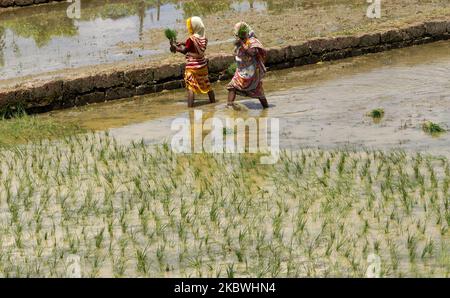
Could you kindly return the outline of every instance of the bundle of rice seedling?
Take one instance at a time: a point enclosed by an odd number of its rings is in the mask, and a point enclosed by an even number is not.
[[[172,42],[176,42],[177,38],[177,32],[175,30],[168,28],[166,29],[165,30],[165,35],[168,40]]]
[[[435,134],[444,133],[446,130],[437,124],[430,121],[426,121],[422,126],[422,129],[426,132],[430,134]]]
[[[384,109],[380,108],[378,109],[376,109],[372,110],[369,114],[368,112],[368,116],[373,117],[371,118],[378,119],[383,118],[385,113]]]
[[[241,39],[245,39],[248,35],[250,33],[250,29],[248,27],[242,26],[243,27],[239,28],[238,33],[238,37]]]

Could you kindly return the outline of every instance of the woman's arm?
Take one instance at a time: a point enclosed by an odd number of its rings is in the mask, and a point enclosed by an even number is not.
[[[171,43],[171,47],[170,48],[171,52],[175,53],[178,52],[183,53],[181,54],[185,54],[189,51],[188,50],[185,45],[185,43],[176,43],[178,44]]]
[[[258,53],[258,48],[254,47],[250,47],[250,46],[243,42],[241,42],[241,46],[244,51],[251,56],[256,56]]]
[[[252,48],[248,45],[241,39],[237,39],[235,43],[235,53],[237,54],[239,49],[241,49],[248,54],[252,56],[255,56],[257,53],[257,49],[253,48]]]

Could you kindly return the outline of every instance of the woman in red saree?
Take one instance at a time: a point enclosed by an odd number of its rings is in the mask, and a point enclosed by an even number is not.
[[[215,95],[209,80],[208,63],[205,57],[205,52],[207,47],[208,41],[205,35],[205,27],[200,17],[193,17],[188,19],[186,23],[189,37],[184,43],[171,44],[171,51],[185,54],[187,60],[184,79],[188,95],[188,107],[194,107],[195,94],[208,94],[211,103],[215,103]]]
[[[227,87],[229,92],[228,101],[228,106],[235,107],[234,102],[237,94],[254,98],[258,98],[264,109],[269,107],[263,88],[262,80],[266,72],[266,68],[264,64],[266,57],[266,51],[260,42],[256,37],[254,32],[250,26],[244,22],[241,22],[235,25],[234,32],[236,39],[236,45],[235,52],[237,67],[234,77]]]

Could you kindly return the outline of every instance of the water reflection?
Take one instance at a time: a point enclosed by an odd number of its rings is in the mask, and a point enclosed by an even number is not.
[[[5,79],[61,69],[121,61],[130,61],[145,56],[155,55],[167,52],[167,43],[157,39],[152,40],[150,45],[125,50],[119,45],[142,41],[145,33],[167,27],[183,28],[185,18],[194,15],[204,16],[218,14],[218,21],[220,13],[253,11],[262,13],[275,14],[286,9],[302,9],[320,6],[327,6],[339,4],[365,6],[366,2],[358,0],[214,0],[100,0],[82,0],[81,11],[81,19],[75,20],[67,17],[66,10],[69,4],[64,2],[34,7],[26,7],[9,11],[0,12],[0,78]]]
[[[193,15],[205,16],[231,11],[241,12],[250,11],[263,12],[269,10],[277,11],[283,8],[291,8],[298,5],[299,1],[285,0],[223,0],[219,1],[201,0],[134,0],[130,1],[122,0],[82,0],[81,11],[81,18],[78,20],[67,18],[66,10],[69,4],[64,2],[34,7],[26,7],[10,11],[0,12],[0,34],[2,42],[0,48],[0,78],[6,79],[67,68],[137,59],[143,56],[165,53],[168,49],[157,43],[145,49],[138,47],[132,50],[123,50],[118,46],[122,43],[130,43],[142,41],[145,32],[153,29],[157,30],[167,27],[180,28],[184,26],[184,19]]]
[[[15,20],[5,20],[2,24],[5,28],[9,29],[15,36],[19,36],[23,38],[29,38],[33,39],[37,47],[42,47],[49,44],[48,43],[56,37],[68,37],[77,35],[77,29],[71,19],[67,18],[42,18],[42,16],[30,16],[26,21],[18,22]]]

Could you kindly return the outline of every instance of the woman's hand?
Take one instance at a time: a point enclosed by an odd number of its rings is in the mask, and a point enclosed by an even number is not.
[[[170,50],[172,53],[176,53],[179,52],[183,54],[186,54],[188,51],[185,46],[185,43],[177,43],[171,42],[170,45]]]
[[[174,41],[170,41],[170,50],[172,53],[176,53],[177,51],[177,46],[172,42]]]

